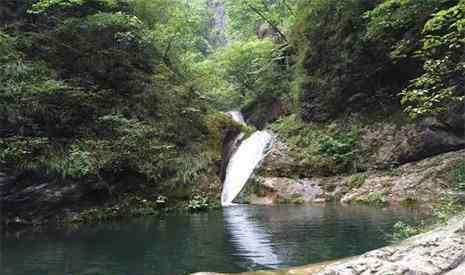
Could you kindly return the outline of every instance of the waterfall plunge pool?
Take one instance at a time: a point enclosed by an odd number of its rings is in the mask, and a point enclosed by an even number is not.
[[[107,224],[83,226],[75,230],[48,229],[38,233],[3,237],[1,244],[0,267],[1,275],[169,275],[186,274],[199,271],[232,272],[282,268],[297,266],[357,255],[387,245],[396,221],[413,222],[417,221],[423,216],[419,211],[406,209],[379,209],[371,207],[355,206],[325,205],[327,206],[241,206],[229,207],[222,210],[196,214],[170,214],[163,217],[143,218],[116,222]]]

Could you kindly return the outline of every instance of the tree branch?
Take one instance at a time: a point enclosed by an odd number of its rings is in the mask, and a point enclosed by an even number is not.
[[[245,3],[249,8],[251,10],[255,13],[263,20],[271,26],[275,32],[277,32],[282,39],[287,43],[288,43],[288,40],[285,34],[280,30],[278,26],[264,15],[259,9],[252,5],[247,1],[244,1]]]
[[[288,3],[286,0],[282,0],[283,3],[286,7],[292,16],[296,16],[296,15],[293,9]]]

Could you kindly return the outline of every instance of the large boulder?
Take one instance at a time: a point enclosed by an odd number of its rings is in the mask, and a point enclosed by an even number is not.
[[[465,274],[460,272],[464,270],[465,260],[465,218],[452,221],[448,226],[440,228],[428,233],[410,239],[398,245],[387,247],[369,252],[359,257],[331,265],[320,272],[315,274],[322,275],[384,275],[388,274],[393,275],[415,274],[428,275],[440,275]]]
[[[369,156],[369,163],[373,163],[375,168],[380,167],[393,166],[423,159],[443,153],[458,150],[465,148],[465,135],[463,129],[460,129],[458,121],[449,116],[450,122],[454,127],[441,120],[434,118],[428,118],[421,121],[400,126],[393,123],[375,123],[364,128],[361,137],[362,139],[361,144],[365,151],[372,152]]]
[[[289,113],[290,108],[286,102],[279,98],[271,96],[270,97],[263,96],[255,98],[256,99],[244,107],[242,110],[246,119],[247,123],[254,126],[259,129],[265,128],[268,124]]]

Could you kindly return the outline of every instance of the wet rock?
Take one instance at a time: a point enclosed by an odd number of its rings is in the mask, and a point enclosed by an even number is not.
[[[443,154],[417,162],[409,163],[388,171],[373,171],[365,174],[366,178],[360,187],[351,189],[342,197],[341,202],[345,203],[358,202],[369,202],[371,193],[384,194],[387,202],[392,205],[397,205],[405,203],[416,203],[427,204],[435,201],[439,199],[439,194],[443,194],[450,191],[446,174],[449,168],[459,161],[465,160],[465,150]]]
[[[109,196],[108,186],[101,182],[81,182],[77,183],[69,182],[49,182],[36,178],[36,180],[26,180],[17,178],[10,176],[8,177],[0,175],[0,199],[2,203],[2,211],[1,222],[7,226],[7,230],[13,229],[21,225],[36,225],[51,221],[50,219],[58,218],[59,214],[70,210],[70,208],[79,209],[86,206],[104,202]]]
[[[365,173],[345,176],[319,177],[296,179],[283,176],[268,176],[266,170],[277,166],[284,167],[281,161],[287,162],[289,159],[278,150],[267,159],[264,175],[257,182],[266,191],[257,192],[250,202],[259,204],[270,203],[276,198],[283,198],[287,201],[297,198],[303,202],[319,203],[329,201],[340,201],[344,203],[380,203],[394,205],[417,203],[425,206],[439,200],[438,194],[451,193],[448,184],[447,172],[455,163],[465,160],[465,150],[443,154],[416,162],[405,164],[393,169],[380,171],[374,170]]]
[[[281,199],[282,201],[286,201],[296,203],[325,202],[324,192],[318,184],[308,179],[297,180],[288,178],[273,178],[269,177],[267,178],[259,178],[258,180],[261,186],[271,191],[268,193],[268,197],[272,196],[273,198],[267,202],[272,202],[276,199]],[[252,199],[251,203],[257,203],[253,200],[260,202],[260,195],[254,199]],[[259,203],[259,204],[263,204],[263,200]]]
[[[420,160],[443,153],[459,150],[465,148],[465,135],[463,130],[458,126],[457,119],[452,119],[452,116],[448,116],[450,125],[436,118],[428,118],[415,123],[411,123],[401,126],[390,123],[377,123],[367,126],[362,130],[361,139],[362,151],[366,152],[367,164],[367,168],[387,168],[411,162]]]
[[[262,129],[266,127],[266,125],[276,120],[285,114],[289,113],[290,108],[287,103],[283,102],[281,99],[272,97],[267,97],[265,98],[259,98],[243,108],[242,111],[246,119],[247,123],[254,126],[258,129]]]
[[[410,274],[413,275],[431,275],[450,274],[448,275],[462,274],[465,263],[465,233],[461,229],[465,223],[465,219],[455,219],[447,226],[413,238],[406,241],[398,245],[387,247],[369,252],[361,256],[345,261],[331,265],[320,272],[315,274],[322,275],[387,275],[385,274],[400,275]]]

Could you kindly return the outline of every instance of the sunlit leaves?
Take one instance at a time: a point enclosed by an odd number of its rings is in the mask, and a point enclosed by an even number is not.
[[[208,20],[206,1],[202,0],[189,1],[187,0],[173,0],[169,1],[163,0],[132,0],[130,4],[135,13],[146,25],[148,30],[147,37],[155,45],[165,58],[179,66],[186,66],[188,56],[192,53],[206,54],[209,49],[207,38],[207,18]]]
[[[239,106],[243,103],[245,99],[254,96],[259,90],[258,86],[260,78],[264,76],[263,71],[266,67],[271,65],[273,55],[274,45],[272,41],[268,39],[261,40],[253,39],[252,40],[240,42],[233,42],[228,47],[220,49],[214,54],[206,60],[195,65],[195,71],[197,76],[201,78],[203,83],[209,86],[204,88],[214,97],[218,98],[222,97],[235,107]]]
[[[257,35],[257,31],[260,25],[266,24],[282,39],[286,40],[286,34],[296,19],[296,6],[299,1],[295,0],[227,0],[225,1],[227,13],[230,18],[230,32],[232,36],[238,39],[248,39]]]
[[[42,13],[52,8],[64,8],[82,5],[83,4],[85,0],[41,0],[34,4],[33,4],[30,10],[31,13]]]
[[[406,111],[414,118],[426,115],[440,113],[446,111],[448,107],[451,103],[465,103],[465,33],[463,27],[465,20],[465,1],[462,1],[449,9],[437,12],[432,19],[426,23],[423,31],[424,35],[422,42],[422,47],[418,54],[425,60],[424,67],[424,74],[413,80],[410,86],[401,93],[402,99],[402,104],[406,106]]]

